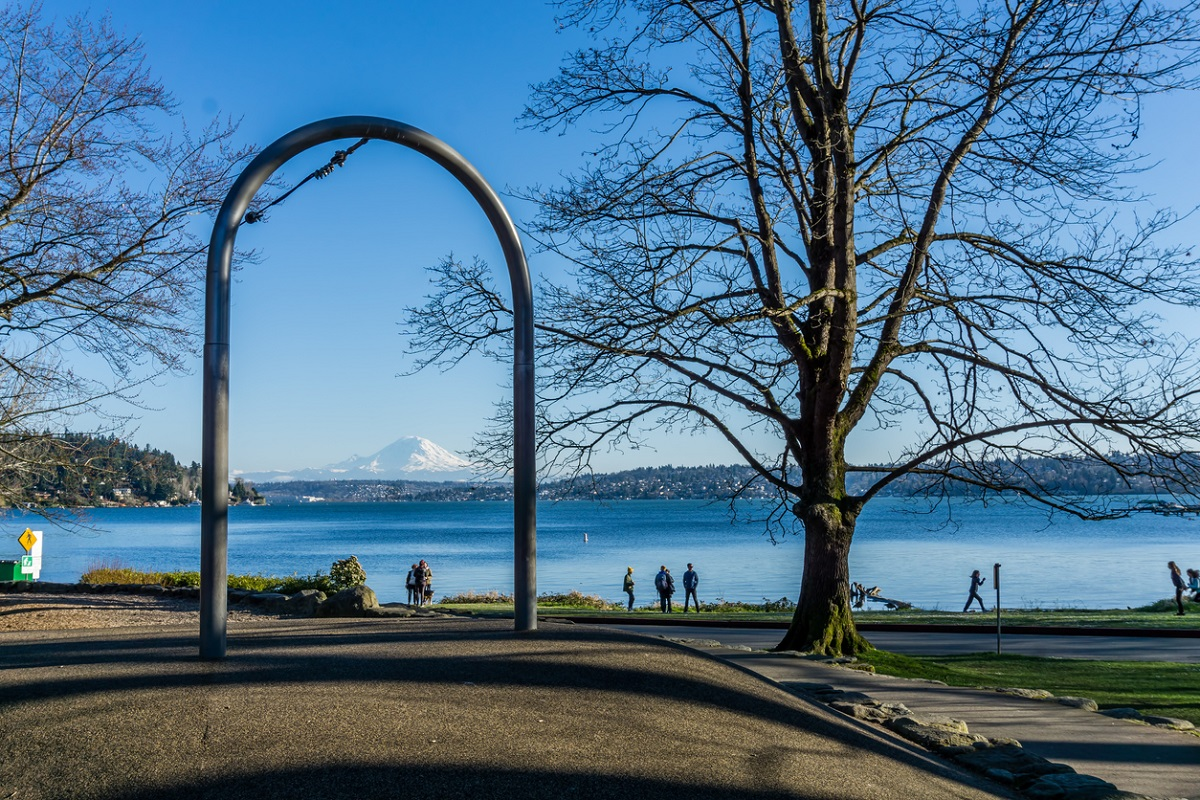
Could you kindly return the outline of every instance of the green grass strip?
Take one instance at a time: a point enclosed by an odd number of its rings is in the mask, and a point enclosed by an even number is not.
[[[976,654],[937,656],[909,656],[876,650],[859,659],[873,665],[878,673],[900,677],[938,680],[953,686],[982,688],[1015,687],[1046,690],[1056,695],[1092,698],[1102,709],[1130,707],[1143,713],[1185,719],[1200,726],[1200,664],[1165,662],[1103,661],[1049,658],[1014,655]]]

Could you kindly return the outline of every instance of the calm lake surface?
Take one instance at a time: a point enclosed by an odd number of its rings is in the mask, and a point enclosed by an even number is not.
[[[875,500],[860,519],[851,558],[852,579],[924,608],[960,610],[973,568],[990,578],[981,591],[990,609],[996,597],[990,580],[992,563],[1002,562],[1002,602],[1005,607],[1121,607],[1143,605],[1173,594],[1165,562],[1175,560],[1184,568],[1200,566],[1200,520],[1143,513],[1126,520],[1087,523],[1018,505],[958,504],[930,515],[917,514],[912,500]],[[722,502],[644,501],[543,503],[538,508],[538,592],[578,591],[622,601],[621,580],[627,565],[635,568],[638,604],[651,601],[657,565],[666,564],[679,581],[690,560],[701,576],[699,596],[703,601],[797,598],[803,558],[803,538],[791,535],[772,545],[761,523],[733,520]],[[382,602],[404,600],[404,576],[412,562],[424,557],[431,565],[437,597],[468,590],[512,592],[512,505],[500,502],[320,504],[230,508],[229,572],[279,575],[327,573],[333,561],[355,554]],[[0,519],[0,558],[15,559],[23,553],[16,537],[28,526],[45,531],[42,581],[74,582],[93,564],[112,561],[143,570],[199,569],[199,508],[88,509],[82,520],[94,530],[61,530],[36,517],[13,512]]]

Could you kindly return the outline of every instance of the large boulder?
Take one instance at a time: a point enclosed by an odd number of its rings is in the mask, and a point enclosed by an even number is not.
[[[377,609],[379,605],[375,592],[367,586],[363,585],[340,591],[329,597],[319,605],[316,611],[316,617],[350,617],[363,616],[368,609]]]
[[[287,599],[285,607],[286,613],[299,616],[314,616],[318,609],[327,600],[327,595],[322,591],[314,589],[306,589],[292,595]]]

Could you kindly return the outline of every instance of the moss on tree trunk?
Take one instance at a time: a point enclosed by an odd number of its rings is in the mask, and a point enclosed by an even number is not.
[[[821,653],[829,655],[854,655],[874,648],[857,633],[851,610],[848,557],[854,530],[854,520],[843,515],[834,505],[811,507],[802,516],[805,526],[805,553],[801,594],[789,629],[776,649]]]

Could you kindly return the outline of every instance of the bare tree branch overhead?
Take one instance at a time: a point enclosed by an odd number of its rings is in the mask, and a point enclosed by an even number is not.
[[[172,98],[145,66],[140,43],[113,31],[108,22],[76,17],[51,26],[40,21],[40,8],[11,5],[0,11],[0,135],[5,139],[0,157],[0,503],[11,500],[10,488],[24,486],[40,471],[68,465],[62,451],[72,446],[59,435],[71,419],[84,412],[100,413],[102,398],[136,399],[137,386],[158,374],[179,369],[183,356],[195,350],[206,241],[193,218],[216,211],[244,153],[230,147],[233,126],[214,124],[194,134],[178,123]],[[81,370],[67,366],[84,352],[96,366]]]
[[[851,621],[847,557],[863,504],[905,477],[928,491],[1008,492],[1087,518],[1121,513],[1113,504],[1064,495],[1027,478],[1024,459],[1099,460],[1123,480],[1150,480],[1160,491],[1185,494],[1196,487],[1200,415],[1197,343],[1164,327],[1164,315],[1200,306],[1200,279],[1192,246],[1174,243],[1181,214],[1151,208],[1130,184],[1145,164],[1137,149],[1143,100],[1154,94],[1197,86],[1198,3],[889,0],[792,3],[784,0],[594,0],[564,4],[562,23],[594,31],[596,47],[568,56],[558,76],[537,86],[523,120],[547,132],[589,124],[603,142],[561,186],[530,191],[542,210],[531,234],[572,268],[566,280],[541,282],[537,301],[541,447],[548,466],[585,471],[597,447],[637,443],[647,426],[712,429],[724,436],[804,528],[805,560],[797,611],[781,648],[848,654],[867,647]],[[449,364],[467,353],[503,351],[511,314],[482,266],[447,261],[437,269],[437,291],[425,307],[409,310],[410,347],[428,364]],[[899,427],[906,449],[870,464],[847,463],[847,442]],[[502,464],[505,435],[481,440]]]

